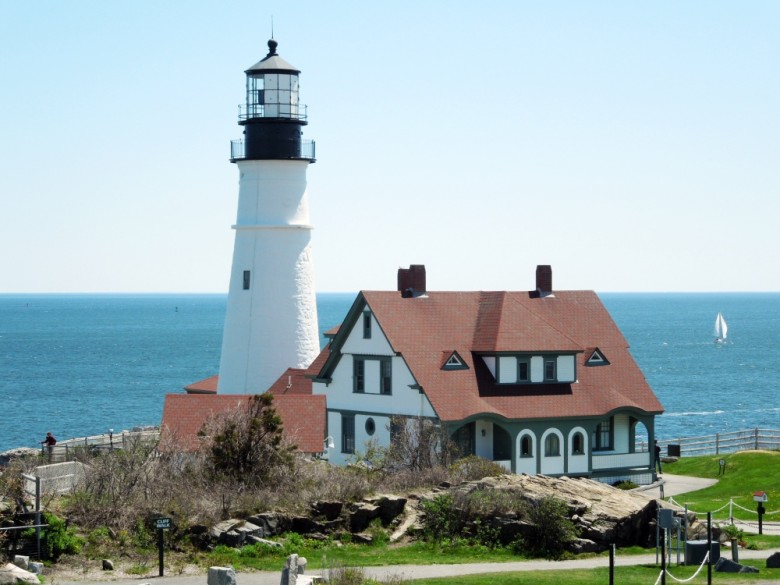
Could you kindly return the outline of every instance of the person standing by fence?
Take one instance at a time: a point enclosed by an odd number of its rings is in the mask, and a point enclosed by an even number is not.
[[[654,441],[654,445],[655,467],[660,475],[662,473],[661,452],[661,447],[659,446],[657,441]]]
[[[45,446],[45,448],[49,460],[51,460],[54,445],[57,443],[56,439],[51,432],[47,432],[45,439],[40,443]]]

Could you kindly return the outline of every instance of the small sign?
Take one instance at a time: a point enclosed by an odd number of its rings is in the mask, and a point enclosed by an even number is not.
[[[768,500],[766,492],[762,491],[756,491],[758,492],[754,492],[753,497],[754,501],[759,502],[767,502]]]
[[[171,527],[171,518],[157,518],[156,521],[156,528],[159,529],[170,529]]]

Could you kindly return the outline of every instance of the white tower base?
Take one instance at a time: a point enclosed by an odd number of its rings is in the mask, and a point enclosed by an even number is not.
[[[309,160],[237,160],[240,176],[238,214],[232,267],[223,339],[218,390],[219,394],[255,394],[265,392],[288,367],[307,368],[320,351],[311,241],[311,230],[306,193],[306,171]]]

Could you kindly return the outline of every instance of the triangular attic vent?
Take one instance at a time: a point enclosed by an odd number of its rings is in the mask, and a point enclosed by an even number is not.
[[[591,355],[587,361],[587,365],[592,366],[605,365],[609,365],[609,362],[601,351],[597,348],[593,350]]]
[[[449,370],[464,369],[468,369],[468,367],[463,360],[456,351],[453,351],[445,361],[441,369]]]

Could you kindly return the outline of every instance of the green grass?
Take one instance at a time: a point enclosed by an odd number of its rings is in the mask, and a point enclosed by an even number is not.
[[[272,548],[262,545],[252,545],[237,549],[220,546],[208,555],[207,560],[209,565],[233,566],[236,570],[278,570],[284,563],[287,556],[293,552],[307,558],[309,568],[318,569],[339,566],[361,567],[412,564],[423,565],[435,563],[446,564],[519,561],[524,558],[505,548],[493,549],[464,543],[451,545],[433,544],[417,542],[405,546],[369,545],[324,543],[301,538],[297,543],[288,544],[283,548]]]
[[[608,568],[517,572],[459,576],[455,578],[443,578],[415,580],[414,585],[491,585],[498,583],[505,585],[603,585],[609,582],[609,572]],[[748,562],[743,564],[751,564],[760,570],[759,574],[726,574],[713,571],[711,580],[719,585],[744,584],[759,582],[780,582],[780,569],[766,569],[763,562]],[[614,582],[623,585],[646,585],[654,583],[660,574],[660,568],[653,565],[614,568]],[[687,579],[695,573],[697,567],[683,567],[671,566],[668,571],[677,579]],[[706,566],[691,583],[695,585],[707,583]],[[673,579],[667,576],[667,583],[676,583]]]
[[[720,520],[728,518],[728,507],[717,513],[714,511],[728,505],[731,498],[737,504],[755,512],[757,504],[753,500],[753,491],[766,491],[769,500],[764,506],[767,511],[780,510],[780,451],[747,451],[731,454],[681,458],[677,462],[664,465],[664,471],[673,474],[717,479],[718,483],[706,489],[675,496],[674,500],[682,505],[688,504],[690,510],[697,512],[713,512],[713,519]],[[734,506],[734,518],[757,522],[757,515],[740,509]],[[726,460],[725,475],[718,476],[720,459]],[[763,517],[768,521],[780,521],[780,514]]]

